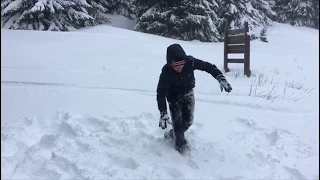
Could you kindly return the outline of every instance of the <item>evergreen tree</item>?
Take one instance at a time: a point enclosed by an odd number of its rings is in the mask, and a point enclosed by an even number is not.
[[[276,16],[276,12],[273,9],[275,5],[275,1],[273,0],[250,0],[252,7],[260,12],[262,16],[261,21],[264,26],[268,26],[271,25],[272,21],[273,20],[274,20]]]
[[[229,24],[229,29],[236,29],[243,28],[246,21],[248,21],[249,29],[253,30],[252,29],[257,26],[267,26],[271,25],[272,20],[269,18],[275,15],[274,11],[271,10],[273,5],[272,1],[266,0],[267,1],[261,0],[219,0],[219,4],[221,8],[219,10],[218,14],[220,18],[224,20],[219,29],[220,33],[224,35],[224,28],[227,21]]]
[[[276,20],[281,23],[288,23],[294,26],[305,26],[319,29],[319,4],[318,0],[277,0],[274,8],[277,13],[277,16]]]
[[[107,14],[111,13],[110,9],[111,9],[112,0],[85,0],[93,7],[87,12],[98,21],[100,21],[102,24],[107,18]]]
[[[132,20],[134,19],[135,15],[135,8],[133,0],[113,0],[113,1],[110,8],[111,12],[114,13],[119,14],[117,15],[122,15]]]
[[[15,0],[1,0],[1,15],[3,11],[5,7],[6,7]]]
[[[97,15],[102,14],[98,10],[94,8],[84,0],[3,0],[1,5],[2,13],[3,27],[11,29],[24,29],[43,30],[64,31],[68,31],[76,29],[83,27],[91,26],[103,23],[109,21],[104,17]]]
[[[216,42],[221,39],[216,25],[220,25],[221,21],[216,14],[218,7],[217,3],[213,0],[183,0],[177,1],[165,0],[161,1],[149,0],[137,0],[137,23],[134,29],[140,31],[147,33],[155,34],[171,38],[185,40],[198,40],[206,42]]]
[[[313,6],[312,5],[313,9],[313,13],[312,20],[314,23],[314,28],[319,29],[319,0],[312,0]]]
[[[134,0],[135,9],[135,13],[137,17],[140,17],[149,9],[156,5],[157,5],[158,1],[156,0]]]
[[[267,39],[266,35],[267,29],[265,28],[263,28],[260,33],[260,41],[264,42],[268,42]]]

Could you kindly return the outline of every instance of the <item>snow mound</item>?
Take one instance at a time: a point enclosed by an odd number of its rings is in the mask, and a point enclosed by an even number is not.
[[[311,148],[299,140],[297,136],[285,130],[261,128],[253,119],[236,118],[229,121],[231,127],[238,130],[229,134],[228,138],[234,143],[232,147],[221,142],[207,141],[198,136],[196,132],[201,131],[203,124],[196,123],[187,135],[191,149],[186,155],[181,155],[173,149],[173,142],[162,138],[158,128],[154,126],[155,117],[149,113],[142,113],[136,116],[120,118],[105,116],[100,119],[86,115],[73,114],[66,112],[57,112],[56,115],[46,118],[21,118],[14,124],[5,124],[2,128],[1,140],[2,156],[3,169],[2,174],[4,178],[15,179],[103,179],[107,178],[118,179],[128,178],[147,179],[160,179],[171,178],[175,179],[212,178],[221,178],[238,179],[252,177],[259,179],[266,178],[270,179],[289,178],[289,176],[282,176],[283,172],[287,172],[296,179],[306,178],[297,168],[284,165],[280,161],[291,156],[302,156],[304,161],[310,161],[315,155]],[[234,169],[242,170],[242,176],[237,176],[238,172]],[[228,178],[221,176],[221,174],[229,174]],[[267,171],[268,175],[261,173]]]

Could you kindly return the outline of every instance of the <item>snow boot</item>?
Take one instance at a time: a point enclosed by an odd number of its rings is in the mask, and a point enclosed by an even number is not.
[[[184,136],[184,132],[183,134],[179,135],[179,137],[176,137],[175,142],[175,148],[179,153],[183,154],[186,149],[188,148],[188,144],[187,141]]]
[[[173,139],[173,129],[169,129],[171,130],[165,132],[164,134],[164,138],[167,139]]]

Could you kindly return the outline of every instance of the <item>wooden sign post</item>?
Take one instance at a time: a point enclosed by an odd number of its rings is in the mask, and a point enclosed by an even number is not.
[[[230,70],[228,67],[228,63],[244,63],[244,75],[246,75],[249,77],[251,76],[250,63],[250,35],[248,35],[249,30],[248,23],[249,22],[245,22],[245,27],[242,29],[235,29],[229,30],[228,27],[228,22],[227,22],[225,27],[224,48],[224,68],[225,72],[229,72]],[[228,58],[228,54],[241,54],[243,53],[244,54],[244,58],[230,59]]]

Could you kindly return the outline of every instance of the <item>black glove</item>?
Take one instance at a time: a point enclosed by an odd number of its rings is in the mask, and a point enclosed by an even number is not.
[[[160,112],[160,114],[159,127],[163,128],[161,129],[166,129],[167,127],[167,121],[170,125],[171,123],[169,117],[167,113],[168,112]]]
[[[227,92],[229,92],[227,93],[231,92],[232,88],[231,86],[227,81],[223,75],[221,74],[222,75],[218,75],[216,79],[217,79],[220,84],[221,91],[222,93],[223,89]]]

